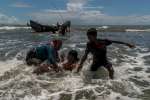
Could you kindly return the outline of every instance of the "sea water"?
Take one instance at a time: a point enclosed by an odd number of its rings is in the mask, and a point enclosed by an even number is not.
[[[150,96],[150,32],[139,31],[123,32],[98,32],[98,38],[108,39],[122,41],[134,44],[137,46],[133,49],[127,47],[127,46],[115,44],[110,45],[107,50],[108,52],[107,56],[109,60],[112,64],[114,68],[115,72],[115,77],[113,81],[107,78],[103,78],[92,79],[88,82],[84,79],[88,77],[87,73],[91,63],[91,55],[87,60],[84,65],[82,70],[78,75],[77,73],[65,72],[58,73],[52,72],[46,73],[42,75],[36,75],[32,73],[35,67],[36,66],[27,66],[24,61],[26,53],[30,48],[41,45],[55,38],[58,38],[58,36],[51,35],[50,33],[35,33],[30,30],[30,28],[18,28],[1,27],[0,30],[0,100],[149,100]],[[85,48],[87,40],[86,33],[85,31],[74,30],[63,39],[63,46],[60,51],[64,53],[68,52],[69,50],[74,49],[78,51],[80,57],[83,55]],[[104,75],[103,70],[97,72],[100,76]]]

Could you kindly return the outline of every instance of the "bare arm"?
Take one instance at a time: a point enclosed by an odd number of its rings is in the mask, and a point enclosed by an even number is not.
[[[132,44],[126,43],[127,42],[115,41],[111,40],[112,43],[121,44],[123,44],[131,48],[136,47]]]
[[[55,70],[53,71],[59,72],[60,68],[59,66],[58,68],[58,65],[56,63],[49,66],[50,67],[53,69]]]
[[[83,65],[83,64],[87,58],[88,54],[88,52],[86,50],[85,53],[81,60],[81,61],[77,69],[77,73],[78,72],[82,69]]]

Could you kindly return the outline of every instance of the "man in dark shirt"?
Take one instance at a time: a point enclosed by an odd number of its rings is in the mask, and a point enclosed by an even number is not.
[[[97,30],[95,28],[91,28],[87,31],[87,35],[89,42],[87,44],[84,56],[82,58],[77,70],[79,72],[83,65],[83,64],[87,58],[87,57],[90,52],[93,56],[93,62],[90,68],[90,70],[94,72],[95,70],[96,72],[98,68],[102,66],[106,68],[107,69],[109,73],[109,76],[112,80],[114,77],[114,70],[111,63],[109,61],[108,63],[107,54],[107,46],[111,45],[113,43],[124,44],[130,47],[134,47],[134,46],[128,43],[121,42],[117,41],[115,41],[104,39],[97,39]]]

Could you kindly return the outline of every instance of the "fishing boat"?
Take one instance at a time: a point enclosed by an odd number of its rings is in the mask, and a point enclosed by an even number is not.
[[[56,33],[54,32],[58,31],[59,28],[57,26],[43,25],[35,21],[31,20],[30,21],[30,27],[36,32],[51,32]]]

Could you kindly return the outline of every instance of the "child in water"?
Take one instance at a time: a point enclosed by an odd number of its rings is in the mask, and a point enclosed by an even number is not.
[[[63,59],[59,67],[59,71],[65,70],[66,71],[71,71],[76,68],[77,64],[79,60],[78,58],[78,54],[76,50],[70,50],[67,55],[67,57],[65,61]],[[50,66],[50,67],[45,64],[45,65],[40,67],[33,71],[35,72],[32,73],[40,74],[51,71],[51,68],[53,68],[53,65]]]
[[[62,63],[62,67],[64,70],[71,71],[76,68],[76,66],[79,60],[77,51],[75,50],[70,50],[67,56],[67,60]]]

